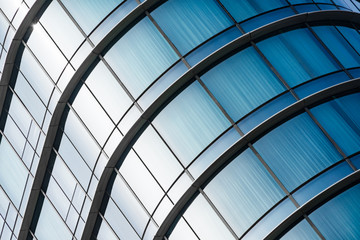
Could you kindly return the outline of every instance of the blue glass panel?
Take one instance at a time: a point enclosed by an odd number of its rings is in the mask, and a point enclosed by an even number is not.
[[[106,54],[105,57],[118,76],[135,98],[139,96],[142,91],[163,72],[179,58],[160,33],[148,18],[144,18],[127,32]]]
[[[242,239],[246,240],[263,239],[268,233],[285,219],[293,212],[297,209],[296,208],[294,204],[288,198],[283,201],[271,211],[252,228]]]
[[[238,28],[234,27],[233,27],[221,34],[210,40],[200,47],[193,52],[192,52],[186,57],[185,58],[190,65],[193,66],[212,53],[223,46],[240,36],[241,36],[241,33]]]
[[[338,59],[342,63],[345,68],[358,67],[360,66],[360,57],[336,29],[335,27],[331,26],[316,26],[312,27],[315,32],[321,39],[330,50]]]
[[[298,29],[275,36],[258,43],[257,45],[271,63],[288,83],[292,87],[308,80],[330,72],[336,71],[338,67],[318,41],[315,38],[308,29]]]
[[[158,97],[172,84],[182,75],[188,70],[188,69],[185,64],[181,61],[180,61],[172,67],[153,84],[140,98],[138,101],[139,105],[144,109],[148,108],[155,100]]]
[[[199,237],[201,239],[213,240],[226,239],[234,239],[234,238],[217,215],[216,215],[215,211],[211,208],[209,204],[202,195],[198,195],[185,212],[184,216],[187,221],[192,228]]]
[[[189,0],[171,0],[166,2],[152,12],[151,14],[155,20],[174,44],[180,52],[183,55],[212,36],[230,26],[232,23],[225,13],[214,0],[199,0],[195,1]]]
[[[42,207],[40,214],[35,231],[35,235],[37,239],[42,240],[52,239],[57,240],[69,239],[73,238],[71,233],[65,224],[60,217],[56,212],[54,208],[48,200],[49,199],[45,198]]]
[[[7,141],[2,137],[0,145],[0,156],[1,154],[0,161],[0,182],[1,186],[5,191],[11,200],[15,205],[15,206],[19,206],[23,192],[25,186],[28,173],[24,165],[18,157]]]
[[[261,0],[244,0],[240,1],[234,0],[221,0],[222,3],[225,7],[235,19],[238,23],[239,22],[264,12],[284,6],[288,5],[285,0],[269,0],[265,1]]]
[[[215,138],[227,128],[230,124],[222,113],[198,82],[195,82],[187,88],[166,107],[165,107],[153,121],[155,127],[163,137],[179,159],[183,162],[185,166],[205,147]]]
[[[328,102],[317,107],[311,109],[311,111],[319,122],[345,153],[347,155],[349,155],[360,150],[360,118],[358,117],[360,108],[360,94],[353,94],[348,96],[340,98],[334,101]]]
[[[311,0],[289,0],[289,3],[294,4],[309,3],[313,3],[313,1]]]
[[[319,11],[319,8],[315,5],[298,5],[300,6],[295,6],[295,9],[299,12],[297,13],[302,13],[315,11]]]
[[[247,133],[257,126],[270,117],[275,114],[292,104],[296,101],[294,97],[289,93],[286,93],[271,101],[252,113],[248,116],[238,123],[239,128],[246,134]]]
[[[360,68],[356,68],[358,69],[349,70],[349,72],[353,77],[354,78],[359,78],[360,76]]]
[[[310,82],[303,85],[297,88],[295,88],[295,92],[299,97],[300,98],[304,98],[312,94],[330,87],[343,82],[349,80],[349,78],[345,72],[340,72],[322,77]]]
[[[301,114],[288,121],[276,128],[256,142],[254,145],[260,154],[288,190],[291,191],[299,185],[327,167],[331,165],[342,158],[340,154],[336,150],[325,136],[317,125],[313,122],[309,116],[305,114]]]
[[[310,240],[321,239],[316,233],[306,220],[303,220],[299,223],[288,232],[282,237],[279,239],[284,240]]]
[[[334,239],[360,239],[360,222],[358,221],[360,214],[360,207],[359,203],[360,195],[360,185],[356,185],[328,202],[309,215],[310,218],[324,236],[325,238],[330,240]]]
[[[96,46],[108,32],[138,5],[136,1],[134,0],[127,0],[109,16],[91,33],[90,38],[94,43]]]
[[[356,156],[351,158],[351,161],[357,169],[360,169],[360,155],[358,155]]]
[[[85,32],[88,35],[93,29],[106,15],[110,13],[110,11],[123,1],[115,0],[107,0],[99,2],[98,0],[79,0],[75,1],[63,1],[63,3],[68,10],[78,23]]]
[[[318,4],[318,7],[322,10],[338,10],[338,8],[337,7],[333,5],[323,4]]]
[[[260,161],[249,148],[237,157],[227,166],[206,186],[204,190],[212,202],[234,230],[239,237],[260,217],[282,198],[286,195],[260,162]]]
[[[245,32],[249,32],[255,29],[263,26],[270,23],[278,20],[295,14],[293,10],[289,7],[281,9],[261,15],[250,20],[246,21],[240,25],[243,29]]]
[[[313,197],[318,194],[325,189],[346,176],[354,172],[347,162],[344,162],[322,174],[310,182],[305,185],[297,191],[296,192],[292,194],[296,201],[301,205],[302,205]]]
[[[190,165],[189,170],[189,171],[195,179],[199,177],[207,167],[209,167],[211,163],[212,163],[224,152],[233,144],[239,139],[240,139],[240,135],[235,128],[232,128],[222,136],[207,149]]]
[[[254,48],[249,47],[224,61],[200,77],[202,78],[205,84],[214,95],[233,120],[236,121],[243,116],[258,106],[285,90],[285,88],[257,53]]]
[[[341,33],[357,52],[358,53],[360,53],[360,36],[357,30],[348,27],[338,26],[336,27]]]

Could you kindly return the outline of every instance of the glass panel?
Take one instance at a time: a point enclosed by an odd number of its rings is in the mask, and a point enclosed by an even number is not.
[[[70,202],[69,200],[65,195],[62,190],[59,186],[54,180],[54,178],[50,178],[46,192],[46,194],[54,206],[54,207],[61,217],[64,219],[66,218],[70,206]],[[60,181],[62,180],[61,178]]]
[[[354,172],[347,162],[344,162],[322,174],[304,186],[294,193],[292,194],[296,201],[301,205],[302,205],[325,189],[346,176]]]
[[[115,122],[118,122],[125,112],[130,106],[132,102],[128,96],[117,81],[110,72],[105,66],[103,62],[100,61],[96,66],[89,76],[87,77],[86,82],[90,89],[98,100]]]
[[[160,27],[174,44],[180,52],[183,55],[212,36],[231,25],[232,23],[225,13],[214,0],[199,0],[195,1],[189,0],[170,0],[163,4],[152,12],[151,14]]]
[[[35,235],[38,240],[43,240],[52,239],[56,240],[71,239],[72,235],[71,233],[53,207],[45,197],[42,207],[38,221],[35,231]]]
[[[81,155],[91,168],[93,168],[100,151],[100,149],[78,118],[71,109],[69,110],[64,129],[65,134],[69,138]]]
[[[135,144],[134,147],[135,150],[147,167],[164,189],[168,189],[170,186],[180,174],[183,169],[182,167],[155,131],[150,125],[142,134]]]
[[[5,191],[13,203],[17,206],[19,206],[23,192],[25,186],[28,173],[24,165],[17,156],[14,151],[4,137],[1,137],[0,151],[1,155],[0,160],[0,182],[1,186]]]
[[[233,144],[238,140],[240,139],[240,135],[235,128],[232,128],[217,140],[206,150],[191,164],[189,168],[189,172],[192,174],[195,179],[199,177],[203,172],[208,167],[223,153]]]
[[[345,68],[358,67],[360,64],[360,57],[342,36],[335,27],[331,26],[315,26],[312,27],[315,32],[335,56],[341,62]]]
[[[185,219],[187,220],[189,224],[199,237],[201,239],[211,240],[228,239],[235,239],[220,219],[216,214],[214,210],[211,208],[209,204],[202,195],[198,195],[185,212],[184,215]]]
[[[278,35],[257,43],[257,45],[271,63],[288,83],[292,87],[308,80],[330,72],[336,71],[339,68],[326,52],[325,50],[310,32],[308,29],[298,29]]]
[[[89,90],[84,85],[80,90],[75,99],[72,105],[80,117],[99,143],[101,145],[103,145],[109,136],[111,132],[115,126],[114,124],[106,114]]]
[[[319,122],[345,153],[347,156],[360,150],[360,119],[359,115],[360,105],[360,94],[355,94],[349,95],[321,105],[311,109],[311,111]]]
[[[234,0],[221,0],[222,3],[236,20],[238,22],[239,22],[264,12],[284,6],[288,5],[285,0],[269,0],[265,1],[261,0],[244,0],[240,1]]]
[[[215,206],[234,230],[238,236],[241,236],[251,225],[277,202],[286,195],[285,194],[266,170],[260,161],[250,149],[248,149],[237,157],[227,166],[206,186],[204,190]]]
[[[245,22],[240,24],[240,25],[243,29],[245,32],[249,32],[253,30],[264,26],[265,25],[275,21],[295,14],[293,10],[289,7],[285,8],[284,8],[273,11],[256,17]]]
[[[266,104],[262,106],[258,109],[246,117],[238,123],[239,128],[246,134],[264,121],[280,111],[294,103],[295,103],[296,99],[293,96],[293,95],[288,92],[278,97]]]
[[[68,16],[64,11],[57,1],[52,1],[50,5],[46,9],[40,20],[46,30],[62,51],[66,56],[69,59],[80,45],[84,38],[82,35]],[[72,1],[66,0],[63,2],[66,3]],[[92,17],[87,19],[89,20],[93,18],[93,14]]]
[[[24,149],[26,141],[25,137],[18,128],[12,119],[8,117],[4,128],[4,134],[7,138],[10,143],[18,154],[20,156],[22,156]]]
[[[111,196],[116,204],[120,209],[124,215],[129,221],[139,235],[141,236],[144,230],[149,219],[149,217],[142,206],[139,203],[139,202],[128,188],[120,177],[116,176],[113,187],[111,191]]]
[[[38,23],[33,26],[34,30],[31,35],[27,43],[30,48],[40,62],[42,64],[53,80],[57,80],[67,63],[67,61],[63,55],[40,24]]]
[[[360,36],[357,30],[347,27],[338,26],[336,27],[346,39],[352,46],[357,52],[358,53],[360,53]]]
[[[106,53],[105,58],[125,85],[136,99],[142,91],[162,73],[176,61],[178,57],[160,33],[148,18],[144,18],[119,39],[115,45]]]
[[[249,47],[224,61],[203,75],[201,77],[206,85],[234,121],[235,121],[261,104],[285,90],[285,88],[257,53],[254,48]]]
[[[247,240],[262,239],[272,230],[285,219],[293,212],[297,209],[296,208],[294,204],[287,198],[261,219],[242,239]]]
[[[115,0],[105,0],[100,2],[97,0],[79,0],[75,1],[71,0],[62,0],[63,3],[71,14],[82,28],[88,35],[92,29],[114,8],[123,1]]]
[[[233,27],[228,30],[215,37],[204,44],[191,53],[186,57],[185,58],[190,65],[193,66],[195,65],[209,55],[230,42],[241,35],[241,33],[237,27]]]
[[[153,122],[156,128],[166,141],[179,159],[183,162],[185,166],[206,146],[216,137],[226,129],[230,124],[205,91],[198,82],[195,82],[187,88],[166,107],[158,115]]]
[[[103,219],[101,222],[101,225],[97,236],[95,237],[99,240],[117,240],[120,239],[116,237],[113,231],[109,226]]]
[[[349,80],[349,78],[346,73],[342,72],[338,72],[330,75],[325,76],[305,84],[295,89],[296,94],[301,98],[304,98],[312,94],[330,87],[345,81]]]
[[[328,202],[309,215],[310,218],[324,236],[325,238],[330,240],[334,239],[360,239],[360,225],[358,220],[360,215],[360,206],[358,201],[360,198],[360,185],[356,185]]]
[[[152,212],[160,201],[164,193],[153,177],[150,174],[138,157],[134,152],[135,151],[130,151],[126,157],[122,165],[121,164],[120,172],[123,176],[126,182],[127,182],[139,199],[144,205],[149,212]]]
[[[331,165],[342,158],[330,142],[325,136],[320,129],[311,119],[307,114],[302,114],[284,123],[257,141],[254,145],[257,150],[287,189],[291,191],[299,185],[327,167]]]
[[[171,234],[168,239],[171,240],[185,240],[183,239],[190,240],[198,240],[198,239],[192,230],[185,221],[181,218],[171,233]]]
[[[110,199],[107,205],[104,216],[112,228],[120,239],[130,239],[128,240],[135,239],[140,239],[132,227],[124,217],[117,207],[116,206],[112,199]]]
[[[294,227],[282,237],[281,236],[281,240],[310,240],[321,239],[316,233],[306,220],[303,220]]]

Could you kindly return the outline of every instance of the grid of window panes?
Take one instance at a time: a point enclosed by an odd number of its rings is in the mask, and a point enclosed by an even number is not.
[[[200,76],[163,109],[132,147],[119,170],[114,170],[114,181],[106,210],[100,213],[102,221],[97,237],[101,239],[129,239],[152,238],[169,211],[190,185],[223,151],[264,120],[298,100],[322,89],[358,77],[360,64],[358,27],[350,24],[335,26],[300,26],[296,29],[275,35],[246,47]],[[261,1],[247,1],[221,0],[217,1],[171,0],[162,2],[156,8],[144,12],[144,17],[131,24],[108,50],[98,56],[98,63],[90,68],[88,76],[81,79],[65,108],[48,167],[48,174],[37,205],[39,215],[36,226],[30,233],[38,239],[80,238],[102,172],[109,158],[123,137],[145,109],[174,81],[202,59],[241,35],[264,25],[298,13],[325,10],[358,11],[359,3],[351,0],[287,1],[283,0]],[[22,57],[16,67],[18,71],[8,87],[9,107],[5,109],[7,117],[1,140],[2,164],[2,185],[1,216],[4,223],[2,234],[18,234],[28,197],[51,119],[59,99],[73,75],[87,56],[115,25],[141,3],[135,0],[119,1],[81,1],[53,0],[47,7],[29,38],[21,43]],[[222,199],[233,191],[240,195],[251,189],[217,189],[216,185],[229,181],[239,184],[241,180],[234,181],[230,172],[222,181],[220,173],[197,197],[176,226],[170,238],[177,239],[176,234],[188,234],[188,239],[214,237],[240,237],[259,218],[266,219],[265,212],[279,208],[287,209],[285,216],[295,209],[295,205],[285,198],[286,193],[279,186],[279,181],[299,203],[308,197],[301,195],[298,200],[294,196],[307,186],[321,172],[339,168],[350,168],[343,160],[358,151],[357,143],[341,145],[338,138],[343,136],[325,124],[329,118],[313,111],[298,116],[262,138],[231,163],[246,164],[250,172],[244,175],[243,181],[248,180],[249,188],[254,184],[261,184],[261,188],[249,195],[246,201],[259,206],[256,213],[244,213],[248,218],[240,220],[230,214],[235,209],[225,209],[235,196]],[[16,10],[1,8],[4,25],[1,61],[5,60],[10,41],[25,13],[34,2],[18,1]],[[285,154],[302,156],[303,152],[318,155],[318,165],[302,169],[301,161],[290,167],[294,172],[276,167],[283,164]],[[283,133],[296,134],[300,137],[295,141],[286,141],[290,146],[278,146],[280,158],[264,146],[273,143],[273,138],[288,139]],[[349,136],[357,140],[356,120],[345,113],[346,119],[333,119],[347,126]],[[313,139],[297,153],[291,150],[308,138]],[[219,227],[212,233],[207,230],[212,223]],[[267,202],[254,202],[253,198],[260,200],[267,194]],[[293,125],[301,126],[308,132],[303,132]],[[264,163],[272,170],[271,175],[264,167]],[[213,221],[205,223],[199,216]],[[264,159],[259,160],[255,152]],[[2,2],[0,6],[10,6]],[[303,156],[305,163],[309,157]]]

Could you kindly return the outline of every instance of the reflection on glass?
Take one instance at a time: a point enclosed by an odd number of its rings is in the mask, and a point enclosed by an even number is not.
[[[199,0],[195,1],[189,0],[171,0],[164,3],[153,11],[151,14],[155,20],[174,44],[183,56],[189,51],[212,36],[231,25],[232,23],[226,14],[214,0]]]
[[[311,119],[308,115],[304,113],[295,117],[279,126],[257,141],[254,146],[287,189],[291,191],[299,185],[322,170],[330,166],[342,158],[335,148],[325,136],[317,125]]]
[[[303,220],[299,223],[288,232],[282,237],[281,236],[281,240],[312,240],[321,239],[316,233],[306,220]]]
[[[317,227],[326,239],[332,240],[333,239],[360,239],[360,226],[358,221],[360,214],[360,207],[359,203],[360,195],[360,185],[357,185],[341,194],[329,201],[309,215],[309,217]]]
[[[271,63],[291,87],[295,86],[301,83],[324,74],[335,71],[339,68],[334,61],[321,45],[310,32],[308,29],[298,29],[277,35],[260,42],[257,45]]]
[[[248,149],[237,157],[227,166],[206,186],[204,190],[210,199],[238,235],[240,236],[260,217],[282,198],[285,194],[266,170],[259,160],[251,150]]]
[[[182,161],[185,166],[205,147],[215,138],[227,128],[230,124],[218,108],[198,82],[195,82],[187,88],[162,110],[153,122],[156,128],[175,153],[178,158]]]

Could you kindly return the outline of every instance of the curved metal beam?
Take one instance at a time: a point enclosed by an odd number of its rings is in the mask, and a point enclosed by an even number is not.
[[[282,29],[306,22],[326,21],[330,20],[360,23],[360,15],[355,13],[335,10],[337,11],[321,11],[301,14],[288,17],[272,23],[243,35],[237,39],[226,45],[209,56],[190,69],[172,85],[160,96],[153,103],[140,117],[124,137],[114,152],[107,164],[103,172],[99,182],[85,227],[84,234],[82,240],[90,239],[107,187],[109,183],[110,177],[113,170],[116,166],[123,155],[136,140],[149,123],[170,100],[179,94],[183,88],[193,81],[193,77],[204,71],[210,66],[217,63],[218,60],[249,44],[252,41],[256,41],[267,35]],[[173,210],[159,230],[155,239],[162,239],[166,231],[163,229],[168,228],[177,215],[175,212],[179,212],[183,205],[186,201],[184,200],[176,205]],[[253,132],[262,133],[262,128],[258,128]],[[189,192],[194,193],[190,187]],[[275,116],[274,121],[278,122]],[[248,139],[246,137],[242,139]]]
[[[5,116],[2,115],[3,111],[3,107],[7,96],[7,91],[13,72],[15,68],[15,63],[22,41],[27,35],[29,30],[31,31],[31,27],[38,19],[39,15],[42,11],[44,6],[52,0],[37,0],[33,5],[24,18],[17,30],[14,36],[8,51],[5,62],[2,76],[0,82],[0,120]]]
[[[290,227],[302,220],[304,214],[309,214],[343,192],[351,187],[356,184],[360,182],[360,171],[358,170],[326,189],[310,200],[305,204],[299,208],[288,217],[269,233],[263,240],[269,240],[278,239],[288,231]]]
[[[129,25],[130,25],[143,15],[145,16],[145,12],[165,0],[147,0],[137,7],[112,29],[100,42],[92,51],[76,71],[63,92],[55,108],[48,130],[41,155],[31,191],[19,235],[19,240],[25,240],[27,236],[35,212],[41,189],[48,165],[53,145],[54,145],[55,139],[66,105],[73,93],[77,85],[88,70],[97,59],[99,55],[105,51],[124,30],[125,32]],[[7,83],[9,83],[12,67],[7,74],[8,75]],[[14,42],[20,47],[21,39]],[[9,54],[14,56],[11,60],[14,62],[16,54]],[[50,0],[40,0],[37,2],[45,2]],[[4,92],[7,90],[7,84]],[[32,21],[30,21],[29,27]]]

